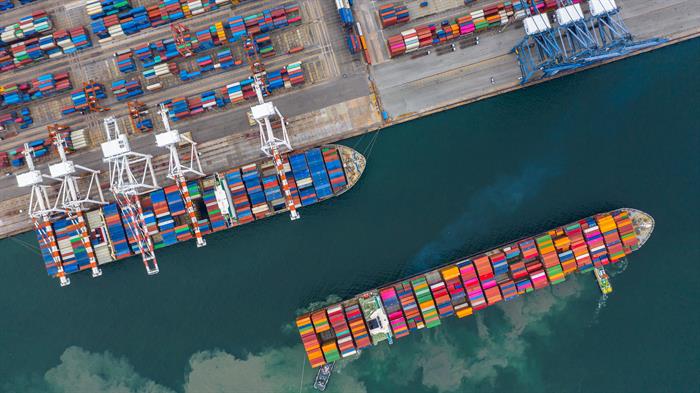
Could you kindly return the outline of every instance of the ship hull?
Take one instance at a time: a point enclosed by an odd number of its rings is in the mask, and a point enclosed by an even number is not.
[[[279,176],[271,159],[266,159],[186,182],[194,206],[200,230],[204,235],[233,228],[279,214],[289,214]],[[291,152],[284,156],[286,177],[290,186],[295,204],[298,209],[344,194],[358,182],[365,168],[365,157],[353,149],[342,145],[325,145],[318,148]],[[194,233],[191,220],[187,215],[181,194],[177,186],[170,186],[139,196],[145,222],[155,250],[193,239]],[[137,241],[119,207],[114,203],[83,213],[90,241],[89,247],[93,247],[98,264],[102,265],[140,255]],[[67,217],[56,217],[51,221],[57,235],[61,267],[67,275],[91,268],[85,242],[80,237],[80,231]],[[45,232],[37,232],[37,238],[48,275],[54,277],[58,276],[58,265],[51,255],[52,244],[47,239]]]
[[[567,276],[576,272],[589,272],[609,264],[615,264],[646,243],[654,229],[654,219],[647,214],[636,209],[622,208],[610,212],[598,214],[556,228],[536,236],[526,237],[506,243],[488,251],[472,255],[433,269],[376,288],[339,303],[312,312],[317,317],[331,307],[338,316],[338,311],[352,307],[360,300],[371,294],[401,289],[401,310],[396,310],[396,301],[392,301],[390,307],[392,319],[423,320],[433,322],[424,324],[409,323],[409,331],[403,331],[401,336],[395,335],[397,339],[421,329],[439,326],[439,320],[455,315],[460,319],[499,302],[512,300],[523,294],[563,282]],[[314,333],[312,323],[304,323],[310,316],[302,315],[297,318],[297,325],[304,328],[300,333],[313,368],[325,364],[313,345],[324,346],[333,345],[333,329],[325,330],[323,336]],[[362,344],[356,346],[357,351],[368,347],[365,338]],[[357,331],[363,334],[368,325],[365,318],[365,326],[359,326]],[[430,284],[430,292],[421,284],[426,281]],[[355,326],[359,324],[357,318],[353,317]]]

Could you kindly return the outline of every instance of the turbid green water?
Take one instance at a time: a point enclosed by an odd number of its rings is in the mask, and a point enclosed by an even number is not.
[[[604,302],[591,275],[579,276],[562,284],[480,312],[476,317],[448,320],[441,326],[365,352],[357,360],[341,362],[328,390],[349,392],[548,391],[698,391],[700,384],[698,351],[700,238],[698,230],[700,190],[698,121],[700,40],[696,40],[382,131],[373,147],[365,175],[356,188],[334,200],[301,210],[302,219],[293,223],[281,216],[208,237],[208,247],[198,250],[192,242],[159,251],[161,274],[148,278],[139,260],[133,259],[104,267],[104,277],[92,280],[87,273],[75,276],[67,289],[46,277],[38,255],[15,240],[1,241],[3,274],[0,290],[0,388],[10,392],[248,392],[309,391],[313,376],[292,323],[298,310],[332,295],[345,297],[444,262],[601,211],[627,206],[644,210],[656,217],[657,228],[647,245],[629,258],[627,268],[613,276],[614,294]],[[372,136],[344,142],[365,151]],[[34,245],[33,234],[18,237]]]

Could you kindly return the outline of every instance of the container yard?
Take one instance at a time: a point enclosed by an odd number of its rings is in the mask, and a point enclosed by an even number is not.
[[[162,0],[73,2],[63,6],[38,1],[22,4],[13,0],[0,7],[0,170],[15,175],[28,171],[24,145],[32,149],[36,169],[48,175],[50,165],[60,160],[50,136],[51,129],[68,130],[63,137],[71,161],[98,172],[98,182],[107,186],[110,177],[99,146],[108,141],[102,121],[109,116],[129,138],[132,149],[153,157],[154,178],[167,179],[170,158],[162,147],[154,144],[154,135],[167,130],[157,116],[162,104],[172,125],[188,132],[201,153],[201,174],[221,173],[265,158],[251,108],[256,103],[255,80],[249,59],[255,58],[265,66],[264,91],[286,117],[289,146],[303,150],[415,118],[697,36],[699,25],[698,11],[689,0],[637,2],[619,0],[603,12],[594,0],[563,2],[478,1],[444,0],[423,2],[413,1],[243,1],[173,2]],[[560,37],[572,38],[579,13],[589,31],[597,30],[608,20],[622,21],[626,28],[613,42],[602,42],[599,34],[587,46],[559,40],[560,53],[551,59],[527,53],[536,37],[556,32],[531,30],[546,19]],[[32,229],[32,221],[27,217],[28,189],[18,187],[13,176],[0,177],[0,220],[3,237]],[[252,217],[265,215],[262,196],[271,210],[282,203],[271,179],[259,174],[263,192],[247,195]],[[301,207],[335,192],[341,177],[326,166],[328,183],[299,193]],[[322,180],[319,156],[306,157],[308,176],[302,180]],[[544,272],[547,279],[569,274],[553,265]],[[58,195],[57,183],[46,189],[49,198]],[[189,236],[174,226],[174,240]],[[172,243],[170,232],[155,245]],[[207,192],[193,187],[193,194],[205,196]],[[154,206],[152,198],[141,201],[145,206]],[[573,55],[586,61],[571,63]]]
[[[646,243],[654,229],[654,219],[647,214],[634,209],[622,208],[610,212],[598,214],[553,229],[533,237],[527,237],[479,254],[473,255],[358,295],[351,299],[301,315],[295,321],[310,364],[315,368],[358,354],[361,350],[386,343],[393,344],[401,338],[420,331],[440,326],[443,319],[451,317],[464,318],[497,303],[510,301],[529,292],[558,284],[576,272],[594,275],[604,295],[613,291],[604,267],[617,263]]]

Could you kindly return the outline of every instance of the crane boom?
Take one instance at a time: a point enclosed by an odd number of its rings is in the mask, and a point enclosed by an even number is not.
[[[70,280],[67,276],[65,272],[56,239],[50,219],[53,214],[62,213],[66,213],[63,209],[58,207],[57,205],[51,206],[46,190],[48,186],[42,184],[44,178],[50,178],[49,176],[41,174],[41,172],[35,168],[32,155],[35,150],[25,143],[23,152],[29,171],[16,176],[19,187],[31,187],[29,207],[28,213],[31,218],[40,241],[49,253],[53,264],[56,269],[55,276],[59,278],[59,282],[62,287],[70,284]]]
[[[113,116],[103,119],[107,140],[101,146],[104,157],[104,161],[109,163],[110,171],[110,189],[114,195],[123,215],[125,221],[136,243],[148,275],[158,274],[159,270],[153,245],[138,196],[143,193],[156,190],[158,187],[151,161],[152,156],[131,151],[127,136],[120,132],[117,121]],[[132,166],[142,167],[141,171],[137,171],[138,177],[134,174]]]
[[[196,240],[197,247],[202,247],[206,245],[206,241],[203,236],[201,231],[187,183],[186,178],[187,173],[200,177],[204,176],[195,142],[185,135],[180,134],[178,130],[171,128],[168,116],[168,110],[162,103],[160,109],[161,118],[165,128],[165,132],[156,135],[156,141],[158,146],[168,148],[170,153],[168,177],[176,182],[186,208]],[[182,142],[189,143],[190,147],[190,153],[189,164],[186,165],[181,162],[177,147]]]

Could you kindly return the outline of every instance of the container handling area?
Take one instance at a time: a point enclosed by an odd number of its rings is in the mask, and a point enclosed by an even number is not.
[[[282,209],[297,217],[305,200],[324,199],[326,178],[333,196],[340,167],[347,185],[355,184],[365,165],[359,153],[326,144],[484,98],[697,36],[700,28],[700,9],[690,0],[518,0],[514,1],[456,0],[403,1],[373,0],[85,0],[65,2],[6,0],[0,8],[0,172],[0,237],[35,229],[52,264],[62,261],[68,238],[78,267],[100,276],[100,257],[141,254],[148,272],[158,272],[154,249],[192,237],[200,247],[206,244],[204,235],[216,225],[205,204],[208,186],[227,182],[227,172],[238,168],[244,188],[216,194],[218,207],[229,201],[235,221],[224,220],[226,228],[246,220],[246,213],[236,214],[236,192],[242,192],[254,219]],[[308,166],[314,197],[307,191],[292,191],[304,174],[295,172],[294,167]],[[49,273],[66,282],[70,264]],[[325,149],[335,149],[340,164],[328,164]],[[124,236],[108,229],[119,220]],[[249,190],[245,179],[258,178],[262,195],[254,180]],[[265,188],[265,184],[279,186],[279,195]],[[103,239],[109,245],[106,252],[98,247]]]

